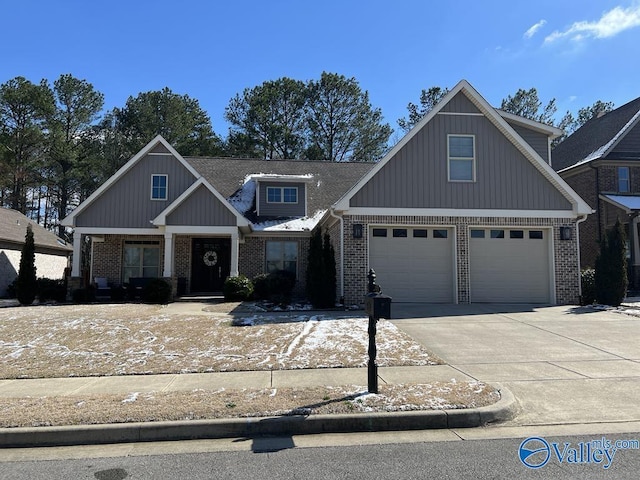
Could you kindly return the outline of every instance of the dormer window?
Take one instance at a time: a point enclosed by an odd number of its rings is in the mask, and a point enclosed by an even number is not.
[[[629,167],[618,167],[617,171],[618,181],[618,193],[628,193],[630,190],[630,176]]]
[[[267,187],[267,203],[279,203],[294,204],[298,202],[298,187]]]
[[[168,175],[164,174],[153,174],[151,181],[151,200],[167,200],[168,196],[168,190],[167,183]]]

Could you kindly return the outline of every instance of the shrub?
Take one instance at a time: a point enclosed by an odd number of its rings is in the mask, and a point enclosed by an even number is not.
[[[37,286],[38,298],[41,303],[49,300],[53,300],[57,302],[64,302],[66,299],[66,289],[64,280],[60,279],[50,279],[42,277],[42,278],[37,279]]]
[[[35,299],[37,286],[36,283],[35,249],[33,229],[29,223],[26,231],[25,242],[22,249],[19,269],[16,287],[17,294],[17,298],[21,305],[31,305]]]
[[[245,275],[241,275],[234,277],[227,277],[223,286],[223,292],[225,300],[230,301],[242,301],[250,299],[252,297],[254,289],[253,283]]]
[[[72,291],[72,301],[77,304],[87,303],[90,299],[91,296],[87,288],[80,288]]]
[[[596,300],[602,304],[614,306],[619,306],[623,301],[626,294],[628,283],[626,263],[626,237],[622,225],[618,219],[614,227],[606,231],[600,245],[600,254],[596,260],[595,271],[595,284]]]
[[[6,297],[9,298],[13,299],[17,297],[17,278],[7,286],[6,291]]]
[[[271,300],[277,303],[285,304],[290,303],[292,292],[296,282],[296,278],[295,273],[283,270],[279,270],[271,273],[256,276],[253,280],[255,298]]]
[[[596,299],[595,290],[595,269],[592,268],[582,269],[581,275],[582,297],[582,305],[590,305],[594,303]]]
[[[172,293],[172,287],[164,279],[156,278],[147,282],[142,289],[142,298],[146,303],[160,304],[164,304],[170,301]]]

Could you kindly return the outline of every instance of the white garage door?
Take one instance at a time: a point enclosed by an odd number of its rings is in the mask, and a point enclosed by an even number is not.
[[[443,228],[411,227],[374,227],[370,229],[369,256],[369,266],[376,272],[377,282],[382,288],[383,293],[392,297],[395,302],[454,303],[454,273],[453,250],[454,240],[453,229]]]
[[[471,228],[470,233],[470,288],[471,302],[534,303],[551,303],[551,290],[550,231],[545,229],[491,228]]]

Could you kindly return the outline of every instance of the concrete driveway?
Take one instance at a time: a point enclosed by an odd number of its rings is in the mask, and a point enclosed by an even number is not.
[[[610,311],[595,311],[589,308],[565,306],[546,307],[522,305],[432,305],[392,304],[393,323],[469,378],[505,386],[515,395],[521,406],[521,413],[510,425],[542,425],[640,421],[640,318]]]

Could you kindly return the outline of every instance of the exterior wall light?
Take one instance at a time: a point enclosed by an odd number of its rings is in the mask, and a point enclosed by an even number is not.
[[[572,228],[569,226],[561,226],[560,229],[560,236],[561,240],[571,240],[572,238]]]
[[[354,239],[361,239],[363,236],[363,224],[353,224],[353,230],[352,235]]]

